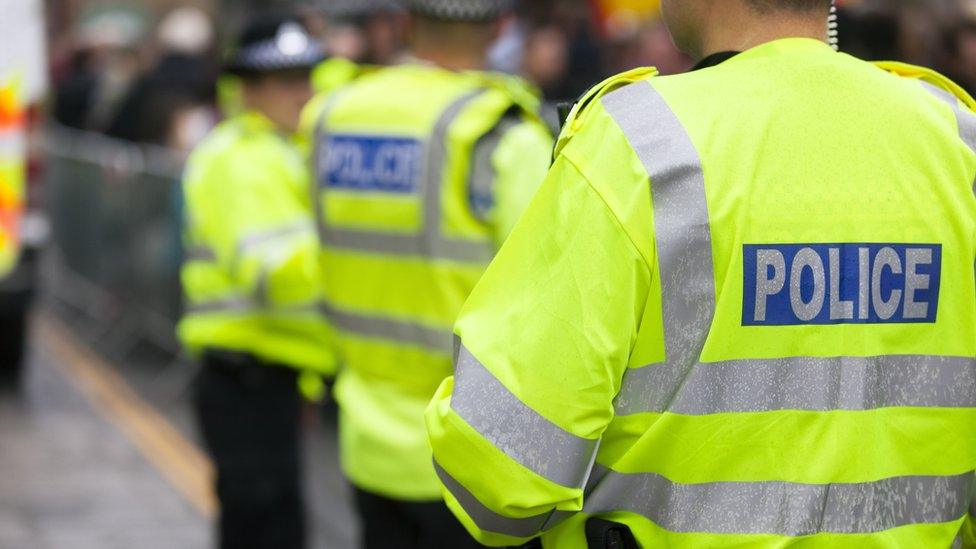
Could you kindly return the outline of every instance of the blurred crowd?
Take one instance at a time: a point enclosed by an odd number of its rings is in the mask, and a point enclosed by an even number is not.
[[[82,12],[52,46],[55,99],[54,118],[63,125],[103,133],[117,138],[162,145],[189,151],[219,119],[218,78],[226,24],[215,26],[212,12],[186,5],[157,17],[126,7]],[[601,9],[602,3],[595,0],[536,0],[520,3],[514,17],[508,20],[491,56],[492,69],[522,75],[537,86],[550,103],[571,100],[605,77],[632,67],[654,65],[665,75],[690,69],[691,60],[675,49],[654,8],[644,11]],[[976,0],[840,0],[840,48],[861,58],[897,60],[934,67],[971,92],[976,91]],[[391,0],[332,1],[304,7],[306,22],[332,55],[363,64],[394,64],[402,55],[403,21]]]

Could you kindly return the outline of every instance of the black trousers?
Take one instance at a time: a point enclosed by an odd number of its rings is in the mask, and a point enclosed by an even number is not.
[[[362,542],[364,549],[461,549],[482,547],[468,533],[443,502],[411,502],[394,500],[355,488],[356,506],[362,521]]]
[[[300,468],[300,420],[302,404],[296,385],[296,372],[290,368],[263,364],[248,355],[210,351],[205,357],[196,388],[195,406],[203,437],[216,468],[216,491],[221,507],[218,529],[219,546],[224,549],[302,549],[305,544],[305,521]]]

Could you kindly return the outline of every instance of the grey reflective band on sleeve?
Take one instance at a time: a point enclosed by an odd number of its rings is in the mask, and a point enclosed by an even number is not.
[[[330,303],[322,302],[321,309],[335,327],[342,331],[364,337],[373,337],[421,347],[431,350],[442,352],[446,355],[450,355],[453,344],[453,332],[449,329],[441,329],[427,326],[412,322],[398,320],[382,317],[357,314],[342,310]]]
[[[315,228],[314,224],[307,221],[301,221],[249,234],[238,241],[237,246],[237,254],[243,255],[252,249],[280,239],[290,238],[296,235],[305,233],[314,234]]]
[[[530,517],[520,518],[507,517],[494,512],[481,503],[478,499],[445,471],[435,460],[434,468],[443,485],[450,492],[479,529],[488,532],[521,538],[527,538],[535,536],[547,529],[552,527],[573,514],[564,512],[555,511]]]
[[[919,80],[923,87],[932,94],[946,103],[952,108],[956,118],[960,137],[976,155],[976,114],[963,107],[955,96],[947,91],[925,81]],[[974,192],[976,192],[976,180],[974,180]]]
[[[451,407],[456,413],[488,441],[516,462],[538,475],[562,486],[580,488],[584,486],[594,462],[599,441],[577,436],[561,428],[525,404],[494,376],[483,364],[461,344],[458,351]]]
[[[432,133],[425,146],[422,175],[423,203],[423,228],[417,234],[403,234],[336,227],[331,225],[326,218],[321,198],[323,188],[321,181],[317,181],[315,202],[322,241],[338,248],[397,256],[415,256],[478,264],[488,264],[494,255],[493,243],[489,240],[450,238],[442,233],[442,192],[448,155],[448,133],[452,124],[468,105],[488,90],[479,88],[463,95],[448,106],[435,123]],[[317,132],[315,157],[317,165],[315,173],[321,175],[321,163],[325,154],[323,145],[328,138],[323,116]]]
[[[680,391],[668,395],[659,388],[672,386],[671,373],[657,364],[630,370],[627,375],[628,390],[620,395],[615,404],[617,413],[623,415],[668,412],[690,415],[787,410],[829,411],[834,410],[868,410],[890,407],[976,407],[976,360],[970,358],[933,356],[882,356],[822,358],[802,357],[759,360],[743,360],[696,364],[681,382]]]
[[[255,313],[268,314],[302,315],[309,314],[321,315],[320,306],[316,303],[310,303],[277,307],[279,306],[263,306],[245,297],[238,296],[192,303],[186,306],[186,314],[234,313],[239,314],[251,314]]]
[[[184,260],[189,261],[212,262],[217,262],[217,253],[211,248],[202,245],[200,246],[194,246],[187,248],[184,252]]]
[[[260,309],[252,300],[242,297],[227,297],[229,298],[211,300],[196,302],[190,302],[185,309],[188,314],[229,313],[245,313],[254,312]]]
[[[680,121],[661,95],[647,81],[639,81],[607,94],[601,100],[604,108],[621,129],[648,173],[653,204],[656,251],[660,272],[666,361],[658,367],[666,383],[647,393],[646,388],[630,381],[632,370],[625,375],[617,402],[635,402],[663,392],[669,400],[678,390],[683,380],[698,361],[714,315],[715,307],[715,292],[709,218],[703,170],[698,152]]]
[[[896,477],[865,483],[806,484],[775,481],[761,482],[725,482],[681,484],[654,473],[622,474],[610,470],[587,498],[583,511],[590,514],[616,511],[628,511],[641,515],[668,531],[720,534],[769,534],[795,537],[826,533],[854,534],[879,532],[912,524],[938,524],[957,520],[965,516],[974,494],[974,472],[951,476],[918,476]]]

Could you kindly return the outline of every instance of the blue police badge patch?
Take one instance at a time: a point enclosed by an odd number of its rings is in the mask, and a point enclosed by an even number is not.
[[[416,192],[420,182],[423,150],[422,144],[418,139],[386,136],[336,135],[328,137],[320,146],[318,153],[321,169],[319,175],[319,186],[350,191],[404,194]]]
[[[744,245],[744,274],[742,325],[747,326],[776,326],[818,324],[934,323],[937,316],[941,278],[942,246],[935,244],[843,244]]]

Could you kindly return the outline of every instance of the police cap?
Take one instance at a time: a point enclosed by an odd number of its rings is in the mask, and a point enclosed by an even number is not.
[[[405,8],[412,12],[430,17],[447,21],[468,22],[479,22],[490,21],[497,18],[511,8],[512,0],[400,0]]]
[[[374,14],[399,11],[400,7],[400,3],[396,0],[321,0],[320,5],[330,19],[350,19],[360,17],[365,17]]]
[[[280,16],[253,18],[246,26],[225,68],[230,73],[241,75],[248,75],[295,70],[310,70],[326,58],[321,46],[296,19]]]

